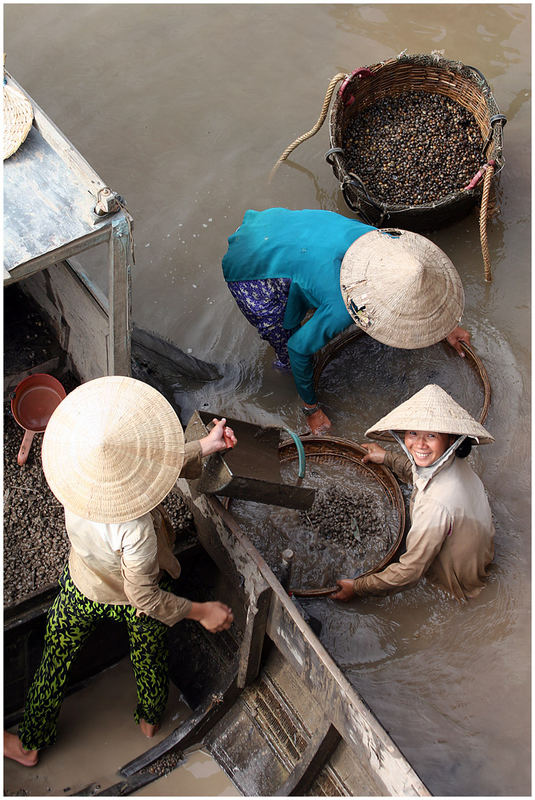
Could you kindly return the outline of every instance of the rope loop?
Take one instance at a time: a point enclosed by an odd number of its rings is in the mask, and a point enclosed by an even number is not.
[[[269,181],[273,178],[275,172],[282,161],[286,160],[292,151],[301,143],[316,134],[321,127],[325,119],[335,86],[341,80],[343,80],[348,76],[344,73],[337,73],[331,80],[328,87],[324,100],[321,113],[316,123],[311,130],[296,139],[281,155],[271,170]]]

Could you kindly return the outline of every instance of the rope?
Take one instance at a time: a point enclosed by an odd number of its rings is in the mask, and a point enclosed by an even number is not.
[[[338,82],[347,78],[346,73],[337,73],[331,80],[328,87],[323,104],[322,110],[320,116],[312,129],[299,137],[283,152],[271,170],[269,181],[271,180],[280,163],[285,160],[296,147],[304,141],[316,134],[321,127],[325,119],[334,89]]]
[[[491,269],[486,226],[487,222],[489,193],[491,182],[494,172],[494,164],[490,163],[485,173],[480,213],[480,233],[481,245],[484,263],[485,273],[485,281],[490,282],[492,281]]]

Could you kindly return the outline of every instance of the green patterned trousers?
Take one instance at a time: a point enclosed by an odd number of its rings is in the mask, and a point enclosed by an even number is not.
[[[60,591],[48,613],[43,654],[26,699],[23,719],[19,727],[19,736],[24,748],[29,750],[40,749],[55,742],[57,721],[64,697],[69,668],[81,647],[100,622],[106,619],[126,623],[129,637],[130,656],[137,686],[137,707],[133,716],[136,722],[143,719],[150,724],[158,724],[166,705],[168,694],[168,659],[167,626],[150,616],[136,616],[136,610],[133,606],[104,604],[89,600],[75,586],[66,567],[59,581]],[[160,584],[161,588],[170,589],[165,578]]]

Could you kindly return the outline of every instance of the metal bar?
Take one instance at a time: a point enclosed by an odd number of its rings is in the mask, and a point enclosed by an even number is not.
[[[307,746],[299,761],[286,780],[273,795],[275,796],[304,796],[323,767],[338,745],[341,740],[340,733],[326,720],[321,728],[316,733]]]

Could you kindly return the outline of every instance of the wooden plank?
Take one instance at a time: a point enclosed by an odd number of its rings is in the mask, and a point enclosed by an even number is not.
[[[340,734],[327,720],[314,735],[298,762],[284,783],[274,794],[274,796],[304,796],[323,767],[338,745],[341,740]]]
[[[108,347],[109,325],[107,314],[91,291],[89,286],[68,262],[63,261],[46,270],[40,272],[22,284],[23,290],[32,297],[41,309],[56,334],[60,345],[68,354],[82,381],[86,381],[109,374],[109,360]]]
[[[112,232],[109,248],[109,329],[110,353],[109,374],[131,376],[131,288],[130,265],[129,261],[131,256],[131,223],[122,212],[115,216],[112,223]]]
[[[258,675],[260,668],[262,651],[265,637],[268,611],[272,593],[271,589],[265,588],[257,598],[253,595],[249,596],[248,601],[246,623],[240,650],[237,684],[239,688],[243,688],[254,680]]]
[[[144,769],[166,753],[179,750],[183,751],[200,742],[217,721],[223,717],[239,695],[240,691],[237,687],[235,674],[228,677],[225,685],[221,692],[206,699],[191,717],[160,742],[139,756],[122,767],[119,771],[124,777],[128,777]]]
[[[361,697],[351,685],[309,627],[262,557],[249,541],[230,512],[215,497],[197,496],[188,481],[180,479],[178,485],[186,500],[192,503],[200,541],[216,563],[224,563],[224,558],[218,552],[218,543],[245,578],[244,589],[249,581],[258,585],[263,580],[273,589],[267,621],[267,634],[324,711],[326,717],[340,733],[369,777],[371,784],[384,787],[383,794],[398,796],[412,795],[429,796],[429,791]]]
[[[36,256],[25,262],[20,263],[9,271],[8,276],[4,281],[5,286],[27,278],[54,264],[67,259],[83,252],[94,246],[110,240],[111,226],[104,226],[93,231],[81,237],[75,241]]]

